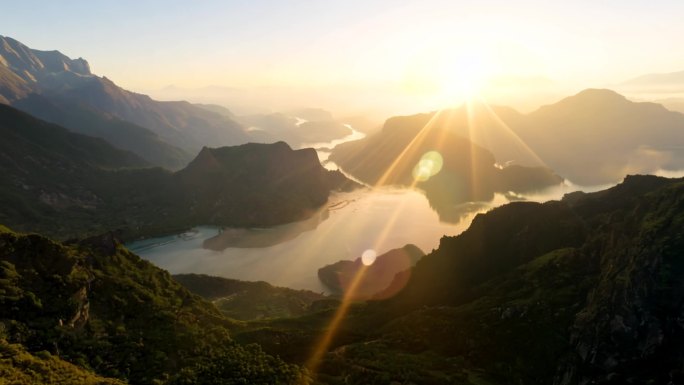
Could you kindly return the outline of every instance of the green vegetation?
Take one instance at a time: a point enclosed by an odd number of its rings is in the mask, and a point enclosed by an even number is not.
[[[215,302],[222,310],[184,288],[171,276],[129,252],[110,235],[61,244],[37,235],[22,235],[0,227],[0,347],[9,354],[0,355],[0,372],[26,383],[56,381],[59,377],[98,381],[125,381],[138,384],[256,383],[379,384],[405,383],[483,385],[506,384],[557,384],[680,383],[684,341],[680,320],[684,298],[684,236],[684,180],[635,175],[614,188],[593,194],[573,193],[558,202],[509,204],[477,216],[468,230],[455,237],[444,237],[438,249],[420,259],[407,275],[399,274],[395,280],[407,280],[391,298],[351,304],[313,373],[301,368],[309,363],[338,310],[338,302],[310,292],[276,288],[262,282],[250,283],[205,276],[183,275],[176,278],[197,294]]]
[[[684,236],[684,181],[635,175],[614,188],[593,194],[573,193],[561,201],[542,204],[521,202],[510,204],[476,217],[469,229],[459,236],[443,238],[439,248],[418,261],[405,288],[391,299],[354,305],[340,325],[316,374],[317,383],[332,384],[374,383],[533,384],[570,384],[681,383],[684,336],[679,323],[684,295]],[[251,322],[234,331],[238,341],[259,343],[266,351],[292,362],[304,363],[312,352],[299,348],[293,352],[290,346],[315,346],[334,314],[334,309],[294,319]]]
[[[8,343],[5,339],[0,339],[0,384],[24,385],[43,384],[73,384],[96,385],[121,385],[125,383],[116,379],[104,378],[78,366],[69,363],[46,351],[37,352],[33,355],[27,352],[22,345]]]
[[[37,383],[43,377],[69,375],[93,378],[98,375],[139,384],[198,384],[299,383],[306,380],[301,369],[262,352],[259,347],[238,345],[229,337],[229,329],[237,323],[226,318],[211,304],[192,294],[172,279],[170,275],[129,252],[110,235],[64,244],[57,243],[37,235],[25,235],[4,231],[0,235],[0,320],[9,349],[18,353],[3,356],[3,369],[10,373],[21,372]]]
[[[175,280],[192,292],[212,302],[224,315],[237,320],[250,320],[299,316],[333,306],[337,302],[324,295],[306,290],[297,290],[273,286],[265,282],[249,282],[197,274],[182,274],[172,276]]]
[[[241,146],[217,149],[205,148],[189,166],[175,174],[160,168],[139,168],[148,164],[134,154],[116,149],[103,140],[69,132],[61,127],[45,123],[10,107],[0,105],[0,133],[3,138],[0,148],[0,222],[20,231],[33,231],[63,239],[74,238],[116,230],[126,239],[180,231],[199,224],[242,227],[246,226],[265,227],[304,219],[325,203],[331,190],[354,188],[353,184],[340,173],[325,170],[320,164],[313,149],[293,151],[283,142],[267,145],[249,144]]]

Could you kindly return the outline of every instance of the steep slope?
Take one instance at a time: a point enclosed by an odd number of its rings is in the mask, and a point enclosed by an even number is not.
[[[114,148],[104,140],[70,132],[64,128],[41,121],[8,106],[0,105],[0,134],[3,138],[0,144],[0,221],[24,228],[31,226],[34,231],[52,230],[54,234],[72,226],[62,215],[69,212],[85,225],[92,218],[87,215],[103,205],[102,199],[97,193],[98,179],[111,175],[109,170],[144,167],[149,164],[132,153]]]
[[[14,107],[31,114],[36,117],[62,126],[72,131],[86,135],[102,138],[117,147],[138,154],[151,164],[158,165],[171,170],[176,170],[182,168],[191,160],[191,156],[186,152],[165,142],[156,134],[145,128],[104,113],[83,103],[73,103],[60,98],[48,98],[43,95],[35,94],[30,94],[25,97],[13,103]]]
[[[236,383],[295,383],[303,380],[300,369],[264,354],[255,346],[243,347],[231,341],[228,330],[234,322],[221,316],[215,307],[189,292],[173,280],[170,275],[127,251],[113,236],[107,235],[69,244],[59,244],[40,236],[15,234],[3,228],[0,233],[0,319],[12,343],[22,345],[30,352],[48,351],[42,355],[56,355],[86,371],[139,384]]]
[[[191,153],[197,152],[202,146],[209,145],[222,146],[239,144],[247,142],[249,138],[240,125],[226,116],[205,109],[184,101],[162,102],[153,100],[149,96],[124,90],[107,78],[92,77],[79,86],[64,91],[48,92],[49,96],[64,98],[73,102],[84,103],[96,109],[113,115],[151,130],[170,143]]]
[[[133,154],[114,148],[103,140],[69,132],[64,128],[43,122],[3,104],[0,108],[0,131],[4,139],[0,144],[0,221],[22,231],[36,231],[63,238],[74,237],[119,229],[124,237],[131,237],[178,231],[200,224],[212,224],[226,226],[269,226],[307,218],[327,201],[329,193],[334,190],[352,188],[356,186],[338,172],[327,171],[320,164],[313,149],[294,151],[282,142],[270,145],[252,144],[229,148],[211,149],[205,148],[189,166],[175,174],[159,168],[140,169],[147,164]]]
[[[489,384],[682,384],[681,362],[684,355],[684,328],[680,321],[684,306],[683,262],[684,242],[681,230],[684,223],[684,179],[668,179],[651,176],[631,176],[614,188],[592,194],[572,193],[560,201],[544,203],[516,202],[477,216],[468,230],[455,237],[444,237],[438,249],[420,259],[403,289],[390,299],[353,305],[339,325],[316,374],[318,382],[328,384],[360,383]],[[265,350],[296,362],[309,362],[312,349],[285,350],[276,342],[289,341],[288,346],[316,346],[336,314],[331,312],[295,319],[254,323],[238,332],[237,340],[261,342]]]
[[[89,127],[92,131],[85,132],[94,135],[101,133],[95,129],[115,130],[118,126],[93,127],[93,113],[99,114],[98,121],[102,120],[102,115],[118,118],[154,132],[167,144],[154,150],[164,153],[170,144],[190,153],[195,153],[204,145],[226,145],[244,143],[249,139],[240,126],[229,117],[185,102],[158,102],[147,96],[124,90],[105,77],[99,77],[91,73],[88,63],[83,59],[71,59],[57,51],[42,51],[34,50],[11,38],[0,36],[0,96],[7,102],[21,105],[28,109],[28,105],[32,106],[31,112],[46,118],[51,117],[49,113],[40,111],[40,105],[19,102],[32,93],[39,93],[42,97],[60,105],[66,102],[70,105],[85,106],[91,110],[85,117],[82,110],[73,112],[68,107],[61,112],[69,122],[68,129],[72,126],[80,132]],[[108,132],[108,136],[120,137],[122,133]],[[62,124],[63,120],[53,122]]]
[[[449,328],[435,333],[417,333],[429,345],[454,355],[465,354],[471,363],[503,382],[544,383],[572,384],[579,383],[642,383],[648,380],[664,383],[681,367],[683,328],[674,321],[682,311],[684,288],[678,277],[683,273],[681,257],[684,247],[680,229],[684,221],[684,180],[670,180],[648,176],[628,178],[616,188],[593,194],[574,194],[563,201],[544,204],[517,203],[504,206],[476,219],[468,231],[457,237],[443,239],[438,250],[418,263],[405,290],[387,303],[377,305],[387,311],[401,313],[427,305],[455,307],[437,318],[453,312]],[[440,340],[459,328],[463,329],[445,345]],[[477,318],[482,325],[470,323]]]
[[[6,105],[0,105],[0,129],[2,129],[2,154],[6,161],[12,160],[19,163],[20,159],[36,155],[36,152],[41,152],[47,159],[42,163],[57,162],[58,158],[75,161],[82,165],[88,164],[92,166],[107,169],[144,167],[150,165],[133,153],[118,149],[101,139],[71,132],[57,125],[47,123]],[[40,163],[37,158],[34,163]]]
[[[181,187],[193,216],[206,223],[234,226],[269,226],[307,218],[319,207],[325,203],[331,190],[346,189],[353,188],[355,184],[346,179],[341,173],[327,170],[320,165],[316,152],[312,149],[293,150],[284,141],[271,144],[248,144],[240,146],[212,149],[205,147],[187,167],[173,176]]]

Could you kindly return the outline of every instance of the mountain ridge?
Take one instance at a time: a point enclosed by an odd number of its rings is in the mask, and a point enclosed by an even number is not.
[[[92,127],[112,116],[130,123],[139,127],[135,131],[152,131],[165,143],[149,142],[160,155],[160,159],[152,159],[156,164],[177,169],[188,159],[187,155],[173,154],[178,152],[195,153],[204,145],[231,145],[245,143],[249,138],[240,125],[229,117],[185,102],[158,102],[148,96],[125,90],[106,77],[100,77],[91,73],[88,63],[83,59],[71,59],[57,51],[36,51],[11,38],[0,37],[0,98],[10,104],[24,107],[28,111],[46,118],[51,117],[35,105],[31,108],[20,102],[32,94],[37,94],[57,105],[65,104],[87,106],[91,115],[83,117],[83,113],[72,112],[70,108],[61,108],[62,119],[53,123],[69,123],[67,127],[96,136],[119,137],[118,144],[127,143],[126,149],[133,150],[144,158],[149,155],[129,143],[135,139],[126,140],[116,129],[105,124],[100,127]],[[179,160],[165,159],[175,157],[184,158]],[[138,133],[138,137],[144,137],[145,133]]]
[[[305,219],[314,214],[327,200],[331,191],[352,189],[358,187],[338,171],[328,171],[321,166],[314,149],[293,150],[284,142],[273,144],[254,144],[214,149],[205,147],[187,167],[175,173],[150,165],[132,153],[117,149],[101,139],[73,133],[61,127],[41,121],[3,104],[0,108],[0,128],[4,135],[0,155],[0,220],[18,230],[42,232],[62,239],[120,229],[127,239],[181,231],[200,224],[235,227],[266,227]]]

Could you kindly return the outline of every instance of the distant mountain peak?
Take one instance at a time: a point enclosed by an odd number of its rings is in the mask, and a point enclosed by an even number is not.
[[[633,103],[624,96],[610,89],[602,89],[588,88],[574,95],[566,97],[555,103],[543,106],[538,109],[536,113],[540,112],[544,113],[556,113],[559,108],[563,110],[572,109],[580,109],[586,111],[592,111],[604,109],[610,107],[620,107]]]
[[[0,63],[7,67],[27,81],[31,82],[35,82],[39,79],[56,74],[67,72],[82,76],[92,76],[88,62],[84,58],[72,59],[56,50],[44,51],[32,49],[18,41],[10,37],[0,36]]]
[[[605,100],[625,101],[628,99],[626,97],[613,90],[607,89],[588,88],[579,92],[575,95],[568,98],[596,99]]]

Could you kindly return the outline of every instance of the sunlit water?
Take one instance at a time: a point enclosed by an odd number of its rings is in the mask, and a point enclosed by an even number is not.
[[[542,202],[560,198],[567,193],[580,190],[590,192],[610,187],[610,185],[588,187],[566,183],[538,193],[519,196],[513,194],[499,195],[491,202],[469,203],[458,208],[462,215],[457,223],[442,223],[421,192],[407,189],[363,189],[348,193],[334,193],[326,206],[309,220],[267,229],[227,229],[219,236],[219,228],[204,226],[182,234],[145,240],[132,243],[127,246],[142,257],[173,273],[199,273],[251,281],[263,280],[275,285],[321,292],[328,291],[317,278],[317,269],[343,259],[351,260],[362,256],[365,250],[373,250],[377,255],[412,242],[425,252],[438,248],[440,237],[457,235],[467,228],[476,214],[515,200],[523,199]],[[350,136],[330,143],[316,143],[314,147],[328,149],[338,144],[364,136],[355,130]],[[329,150],[319,150],[321,161],[325,163]],[[328,162],[327,167],[333,169],[337,166]]]
[[[161,237],[132,243],[127,246],[137,254],[172,273],[201,273],[245,280],[263,280],[276,285],[321,292],[326,290],[317,278],[317,271],[320,267],[345,259],[359,258],[365,250],[372,249],[379,254],[411,242],[427,252],[437,247],[442,236],[459,234],[468,226],[476,212],[467,213],[458,224],[441,223],[436,213],[430,208],[426,198],[420,192],[408,190],[389,190],[375,191],[365,190],[348,193],[338,193],[331,196],[327,218],[321,220],[315,228],[307,231],[297,224],[284,225],[275,231],[279,234],[286,232],[288,227],[296,227],[294,238],[268,247],[230,247],[220,251],[209,250],[202,247],[204,241],[218,235],[218,229],[213,227],[198,227],[194,232],[176,236]],[[253,229],[245,237],[271,230]]]

